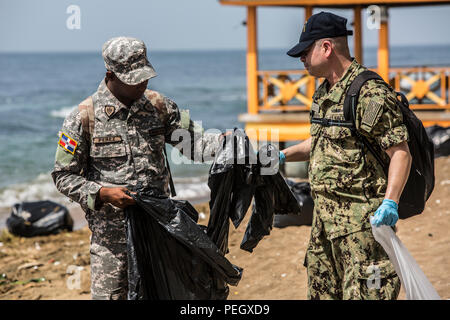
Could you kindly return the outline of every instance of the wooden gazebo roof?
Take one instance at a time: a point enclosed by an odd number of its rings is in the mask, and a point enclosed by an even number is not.
[[[427,1],[421,0],[218,0],[223,5],[253,6],[294,6],[292,7],[300,6],[329,7],[338,8],[353,7],[358,5],[362,6],[379,5],[386,5],[390,7],[397,6],[421,6],[445,4],[450,3],[450,0],[431,0]]]

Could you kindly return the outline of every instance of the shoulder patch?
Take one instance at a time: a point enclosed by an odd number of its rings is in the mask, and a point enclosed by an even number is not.
[[[362,119],[362,124],[364,124],[371,128],[375,124],[375,120],[376,120],[379,114],[379,113],[382,109],[382,105],[372,100],[371,100],[365,110]]]
[[[64,149],[72,154],[74,154],[75,151],[77,147],[78,142],[68,136],[66,133],[62,132],[61,131],[60,138],[58,144],[60,146]]]

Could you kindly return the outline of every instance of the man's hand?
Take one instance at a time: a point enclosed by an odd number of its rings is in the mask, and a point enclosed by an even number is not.
[[[234,132],[230,131],[227,131],[227,132],[220,134],[219,139],[219,141],[222,141],[225,137],[226,136],[230,135]]]
[[[287,162],[303,161],[307,161],[310,159],[311,145],[311,137],[306,140],[303,141],[296,145],[291,146],[283,150],[282,151],[285,159],[281,159],[281,153],[280,156],[280,161]]]
[[[284,151],[279,151],[279,164],[281,165],[285,163],[286,157],[284,153],[282,152]]]
[[[126,208],[128,206],[133,205],[136,203],[134,199],[125,192],[130,191],[124,187],[116,187],[110,188],[106,187],[102,187],[99,191],[99,200],[103,203],[109,203],[113,205],[122,209]]]
[[[395,201],[388,199],[384,199],[382,203],[378,209],[376,211],[374,215],[374,219],[372,219],[371,223],[377,227],[378,227],[382,225],[394,226],[399,218],[398,213],[398,205]]]

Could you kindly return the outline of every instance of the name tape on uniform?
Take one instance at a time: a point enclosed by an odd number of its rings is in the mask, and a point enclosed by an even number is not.
[[[93,139],[93,143],[98,144],[113,143],[120,142],[122,141],[122,137],[120,136],[110,136],[106,137],[94,137]]]

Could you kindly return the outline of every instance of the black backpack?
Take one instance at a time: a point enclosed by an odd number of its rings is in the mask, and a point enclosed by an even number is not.
[[[434,146],[425,129],[422,123],[409,107],[408,99],[400,92],[395,92],[397,96],[397,102],[402,113],[404,123],[407,128],[409,136],[408,146],[412,157],[412,163],[410,173],[399,202],[399,219],[405,219],[423,212],[425,205],[433,190],[435,182],[434,171]],[[357,76],[351,84],[344,100],[344,113],[345,121],[341,121],[313,118],[310,122],[328,126],[333,125],[338,126],[342,126],[350,128],[355,136],[364,144],[375,157],[382,167],[387,178],[388,174],[389,163],[384,161],[379,153],[371,144],[356,128],[354,122],[357,102],[361,88],[366,81],[374,79],[384,81],[378,74],[367,69]]]

